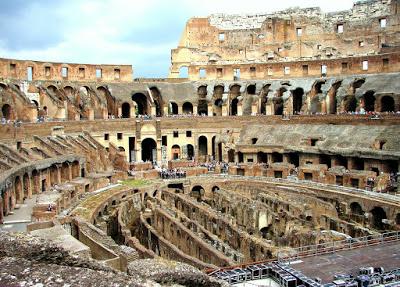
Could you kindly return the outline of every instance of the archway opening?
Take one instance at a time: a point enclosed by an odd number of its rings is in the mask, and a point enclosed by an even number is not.
[[[122,104],[122,118],[130,118],[130,104],[126,102]]]
[[[194,149],[193,145],[189,144],[187,146],[187,158],[188,160],[192,160],[194,157]]]
[[[278,152],[273,152],[272,155],[272,163],[281,162],[283,162],[283,154],[277,153]]]
[[[371,224],[373,228],[380,230],[386,229],[385,228],[385,223],[382,222],[382,220],[387,219],[386,213],[383,209],[382,207],[374,207],[370,212],[372,216],[371,220]]]
[[[272,224],[269,225],[265,227],[262,227],[260,230],[260,234],[264,239],[268,239],[270,236],[272,232]]]
[[[355,112],[357,107],[357,101],[354,95],[349,95],[345,97],[343,101],[344,101],[344,111],[347,112]]]
[[[177,115],[178,113],[178,105],[174,102],[170,102],[169,109],[169,113],[173,115]]]
[[[202,197],[204,196],[205,191],[203,187],[199,185],[197,185],[192,188],[190,196],[194,197],[198,202],[202,201]]]
[[[186,66],[181,66],[179,69],[179,78],[188,78],[189,74],[189,68]]]
[[[258,152],[257,155],[257,162],[260,163],[268,163],[268,158],[267,153],[262,152]]]
[[[302,88],[298,88],[293,91],[293,114],[299,114],[303,105],[303,99],[304,91]]]
[[[395,110],[395,106],[393,97],[389,96],[385,96],[381,98],[381,112],[394,112]]]
[[[358,202],[353,202],[350,204],[351,214],[352,215],[363,216],[364,214],[364,212],[361,206]]]
[[[283,115],[284,103],[282,98],[280,97],[278,97],[273,99],[274,105],[274,115]]]
[[[8,104],[4,104],[2,108],[2,116],[7,120],[12,120],[12,109],[10,105]]]
[[[156,109],[156,116],[158,117],[163,116],[163,102],[160,91],[159,90],[157,87],[151,87],[150,90],[151,94],[153,98]]]
[[[365,93],[364,98],[364,110],[367,112],[371,112],[375,110],[375,98],[374,93],[373,91],[369,91]]]
[[[138,115],[142,115],[149,114],[148,107],[147,98],[144,94],[140,93],[137,93],[132,96],[132,100],[136,103],[136,114]]]
[[[193,114],[193,107],[192,103],[188,102],[185,102],[182,107],[183,114]]]
[[[178,160],[180,157],[180,146],[178,145],[173,145],[171,149],[172,160]]]
[[[199,156],[199,161],[205,162],[206,160],[207,162],[208,148],[208,142],[206,137],[204,136],[200,136],[198,140]]]
[[[252,84],[250,85],[248,85],[247,90],[247,94],[251,95],[255,95],[256,93],[256,85]]]
[[[400,214],[399,212],[396,216],[395,220],[396,224],[396,225],[400,225]]]
[[[141,144],[141,149],[142,161],[150,161],[152,162],[157,160],[157,145],[154,139],[148,138],[147,138],[143,140]]]
[[[238,99],[236,98],[232,100],[231,105],[231,114],[232,116],[236,116],[238,113]]]

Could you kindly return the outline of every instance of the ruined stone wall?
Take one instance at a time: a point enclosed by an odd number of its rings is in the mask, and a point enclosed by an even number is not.
[[[279,63],[290,62],[287,66],[291,66],[290,76],[303,76],[305,70],[312,75],[326,74],[321,70],[321,65],[327,65],[328,74],[334,74],[339,72],[335,66],[340,66],[342,62],[357,62],[352,69],[351,73],[360,73],[360,60],[352,56],[364,56],[366,61],[369,55],[390,53],[393,49],[399,45],[398,36],[398,25],[399,21],[398,6],[398,1],[387,1],[375,0],[364,2],[357,2],[351,10],[325,14],[318,8],[293,8],[271,14],[235,15],[215,14],[205,18],[192,18],[187,22],[177,48],[171,51],[172,63],[169,77],[178,78],[180,68],[185,67],[189,68],[188,78],[193,79],[231,79],[235,77],[245,79],[279,77],[283,75],[283,65]],[[371,69],[377,71],[383,71],[381,59],[379,64]],[[241,69],[235,76],[233,69]],[[347,66],[342,73],[349,73]],[[309,67],[303,69],[304,64]],[[395,70],[399,69],[398,65]]]
[[[132,66],[128,65],[102,65],[63,63],[45,62],[26,60],[21,60],[0,58],[0,78],[4,78],[33,81],[31,80],[50,81],[76,81],[119,82],[131,82],[133,79],[133,75]]]

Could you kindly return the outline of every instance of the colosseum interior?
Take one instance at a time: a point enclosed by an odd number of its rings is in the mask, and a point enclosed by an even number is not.
[[[351,10],[325,14],[318,8],[293,8],[272,14],[238,15],[217,14],[188,20],[177,47],[172,50],[169,78],[133,78],[133,68],[128,65],[96,65],[43,62],[0,58],[0,230],[0,286],[35,286],[20,282],[38,282],[44,286],[225,286],[269,278],[274,286],[400,286],[400,60],[400,0],[370,0],[355,3]],[[386,272],[369,274],[369,285],[363,285],[358,273],[365,266],[383,267]],[[338,283],[334,274],[353,274],[355,278]]]

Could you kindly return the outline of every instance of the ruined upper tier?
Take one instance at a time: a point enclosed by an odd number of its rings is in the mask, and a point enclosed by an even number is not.
[[[215,14],[205,18],[191,18],[187,23],[177,48],[172,50],[172,63],[170,71],[170,78],[187,77],[192,80],[221,78],[228,81],[234,78],[273,78],[286,76],[290,77],[332,75],[345,73],[354,74],[369,70],[367,61],[373,56],[379,59],[379,68],[372,68],[374,73],[388,69],[392,72],[398,71],[400,67],[391,64],[398,62],[399,42],[399,0],[372,0],[356,2],[351,10],[332,13],[324,13],[318,8],[293,8],[270,14],[236,15]],[[183,75],[181,68],[188,68],[188,75]]]

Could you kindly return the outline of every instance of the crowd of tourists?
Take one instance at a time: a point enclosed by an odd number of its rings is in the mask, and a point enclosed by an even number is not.
[[[186,171],[179,169],[170,169],[162,168],[158,170],[160,178],[165,179],[186,178]]]

